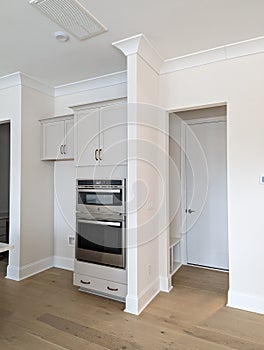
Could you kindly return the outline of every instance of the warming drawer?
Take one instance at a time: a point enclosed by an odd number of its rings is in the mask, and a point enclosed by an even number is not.
[[[104,295],[111,298],[124,301],[127,293],[127,285],[106,280],[94,277],[87,275],[85,275],[74,273],[74,285],[80,286],[83,291],[91,292],[95,294],[99,294]]]

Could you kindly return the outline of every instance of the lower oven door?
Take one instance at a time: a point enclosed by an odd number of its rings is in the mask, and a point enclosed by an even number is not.
[[[82,261],[112,266],[121,268],[125,268],[125,229],[123,221],[91,220],[77,218],[76,247],[76,259]]]

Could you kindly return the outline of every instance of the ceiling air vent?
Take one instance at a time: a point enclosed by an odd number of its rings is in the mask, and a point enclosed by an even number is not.
[[[30,0],[29,3],[38,9],[52,20],[76,37],[81,40],[83,40],[105,32],[107,29],[90,14],[78,1],[74,0]]]

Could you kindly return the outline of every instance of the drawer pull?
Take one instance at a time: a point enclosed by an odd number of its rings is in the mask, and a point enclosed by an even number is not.
[[[108,286],[107,285],[107,289],[110,291],[117,292],[118,290],[118,288],[112,288]]]
[[[80,282],[83,284],[90,285],[92,283],[89,281],[85,281],[81,280]]]

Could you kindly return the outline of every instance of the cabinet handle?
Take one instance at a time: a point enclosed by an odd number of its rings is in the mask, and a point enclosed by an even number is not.
[[[80,281],[82,284],[89,285],[92,283],[90,281],[86,281],[82,280]]]
[[[95,160],[98,161],[99,160],[98,157],[98,149],[96,149],[95,152]]]
[[[100,147],[99,152],[99,160],[102,160],[102,154],[101,156],[102,150]]]
[[[64,145],[63,148],[63,153],[66,155],[67,154],[66,149],[66,145]]]
[[[63,156],[63,145],[61,145],[60,148],[60,152]]]
[[[110,291],[117,292],[118,290],[118,288],[112,288],[108,286],[107,285],[107,289]]]

